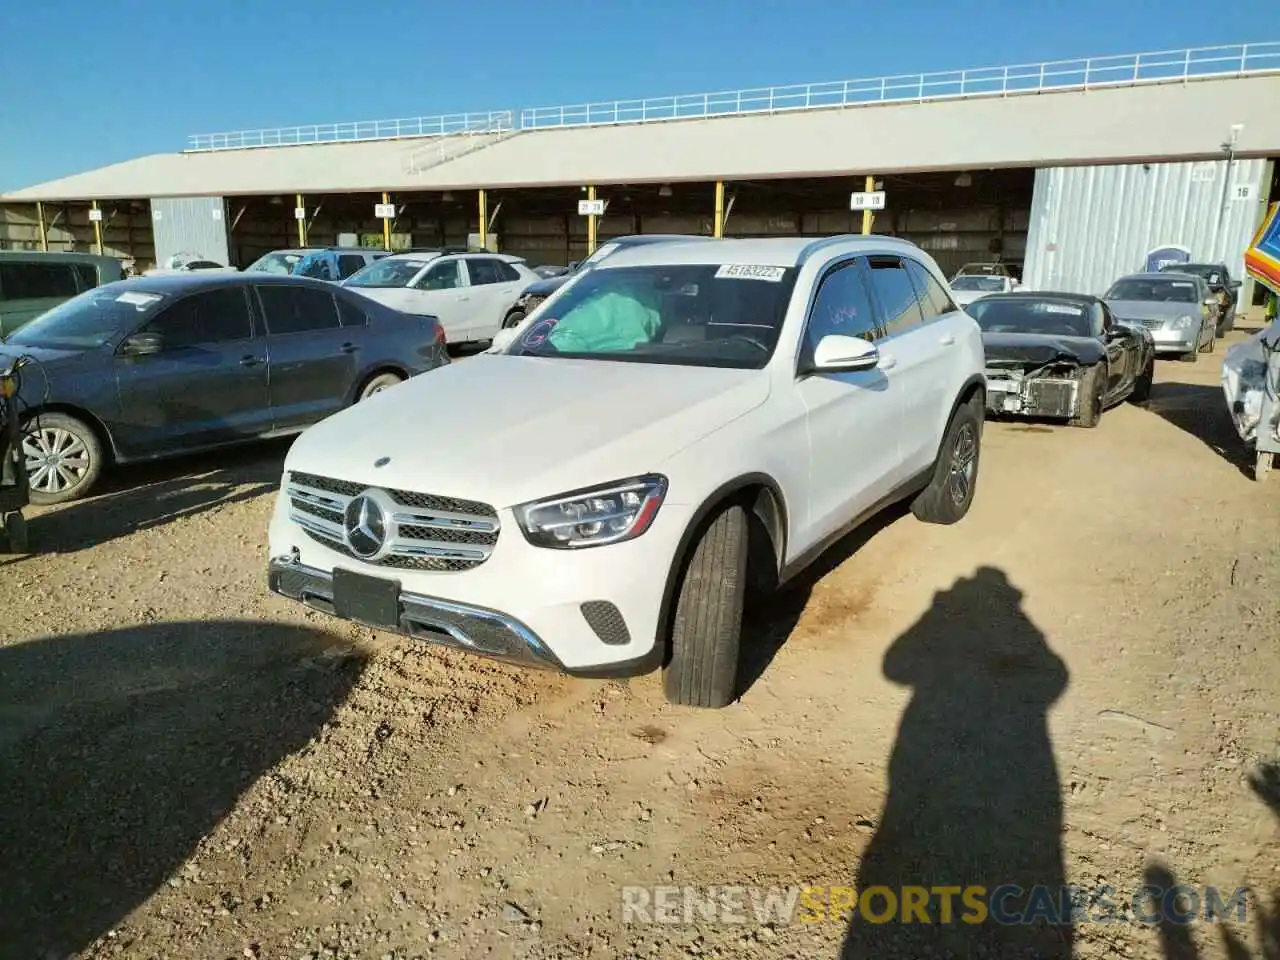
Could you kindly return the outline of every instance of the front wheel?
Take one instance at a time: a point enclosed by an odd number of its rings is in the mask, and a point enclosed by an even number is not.
[[[976,398],[958,408],[949,425],[929,485],[916,496],[911,505],[912,512],[920,521],[937,524],[951,524],[957,522],[967,514],[975,493],[980,454],[982,415],[980,403]]]
[[[1069,420],[1069,425],[1087,428],[1097,427],[1102,415],[1106,378],[1106,368],[1101,364],[1091,368],[1081,382],[1079,408],[1077,415]]]
[[[89,426],[75,417],[59,413],[46,413],[33,416],[23,428],[21,449],[28,478],[31,502],[40,505],[59,504],[79,499],[86,495],[98,479],[103,465],[104,455],[98,438]]]
[[[736,692],[749,543],[747,511],[739,504],[724,507],[703,530],[680,582],[671,634],[671,659],[662,673],[666,699],[675,704],[718,709],[730,704]]]
[[[1150,397],[1154,376],[1154,356],[1147,363],[1141,374],[1136,378],[1130,398],[1132,402],[1141,403],[1146,402]]]

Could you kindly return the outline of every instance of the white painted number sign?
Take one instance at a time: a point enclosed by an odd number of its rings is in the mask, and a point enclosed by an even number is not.
[[[1255,199],[1255,189],[1253,184],[1238,184],[1234,186],[1233,195],[1235,201],[1250,201]]]
[[[101,209],[89,209],[89,220],[92,222],[100,222],[103,218]]]
[[[604,200],[600,199],[594,200],[580,200],[578,204],[578,214],[584,216],[600,216],[604,214],[605,204]]]
[[[295,219],[300,221],[306,219],[306,208],[302,207],[296,207],[294,212],[295,216]]]
[[[883,190],[874,192],[856,192],[851,195],[850,209],[854,211],[875,210],[885,209],[886,204],[886,194]]]
[[[375,217],[379,219],[394,219],[396,215],[396,211],[395,204],[389,203],[379,203],[375,205]]]

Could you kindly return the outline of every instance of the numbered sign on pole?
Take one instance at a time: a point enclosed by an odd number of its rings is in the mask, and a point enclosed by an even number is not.
[[[394,219],[396,215],[396,208],[394,203],[379,203],[375,205],[375,217],[379,219]]]
[[[851,194],[850,208],[852,211],[881,210],[885,208],[886,202],[886,194],[883,190],[873,192],[856,192]]]
[[[578,203],[578,214],[584,216],[603,216],[605,209],[605,201],[602,199],[594,200],[580,200]]]
[[[98,222],[102,221],[103,217],[101,209],[89,209],[89,220],[92,222]]]
[[[301,221],[306,219],[306,208],[302,207],[296,207],[294,211],[295,219]]]

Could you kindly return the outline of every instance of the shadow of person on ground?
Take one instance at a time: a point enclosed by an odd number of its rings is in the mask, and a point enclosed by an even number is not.
[[[1142,406],[1171,424],[1198,439],[1214,452],[1252,479],[1253,462],[1249,450],[1239,436],[1233,423],[1222,388],[1218,386],[1165,381],[1154,385],[1150,397]]]
[[[0,939],[5,957],[64,957],[85,948],[153,893],[259,777],[311,739],[345,699],[364,668],[364,660],[329,635],[286,625],[243,620],[146,625],[94,634],[57,636],[0,648]]]
[[[141,465],[119,467],[104,476],[101,490],[92,497],[30,515],[29,524],[33,551],[66,553],[78,551],[134,533],[160,526],[233,503],[250,500],[277,490],[288,442],[272,441],[191,457]]]
[[[943,922],[937,896],[930,897],[930,922],[870,922],[859,909],[852,914],[842,953],[843,958],[1015,956],[1069,958],[1075,935],[1069,917],[1059,922],[1057,907],[1065,875],[1062,844],[1063,819],[1060,783],[1047,726],[1047,710],[1068,686],[1068,670],[1021,608],[1022,595],[999,569],[985,567],[937,595],[925,615],[893,643],[883,661],[887,679],[913,689],[889,763],[889,791],[877,828],[858,866],[855,887],[860,896],[871,887],[889,888],[901,905],[903,887],[956,887],[951,924]],[[965,911],[958,889],[981,885],[1000,913],[980,924],[960,922]],[[1039,885],[1047,891],[1055,911],[1049,922],[1001,925],[994,920],[1040,906],[1031,890]],[[872,917],[885,912],[885,897],[870,897]],[[1015,884],[1023,893],[999,889]]]
[[[904,500],[881,511],[836,542],[793,580],[775,591],[751,601],[744,612],[742,644],[737,685],[738,696],[744,695],[762,676],[795,629],[818,582],[839,567],[879,533],[910,513],[910,500]],[[760,524],[754,523],[751,533],[754,547],[768,539]]]

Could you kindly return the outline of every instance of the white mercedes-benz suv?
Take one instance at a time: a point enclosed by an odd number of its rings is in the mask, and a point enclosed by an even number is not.
[[[918,519],[951,524],[967,514],[976,486],[985,392],[983,347],[979,326],[955,305],[936,263],[917,246],[893,238],[845,236],[820,239],[757,239],[657,244],[624,250],[566,284],[485,353],[393,387],[306,430],[289,450],[270,532],[269,588],[324,612],[427,641],[584,676],[621,676],[663,667],[666,695],[675,703],[719,708],[736,697],[744,594],[783,583],[849,529],[892,501],[908,498]]]

